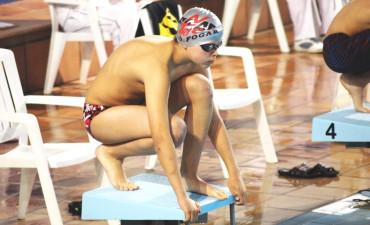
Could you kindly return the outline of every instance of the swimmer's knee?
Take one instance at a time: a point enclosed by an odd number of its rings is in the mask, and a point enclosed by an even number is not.
[[[176,148],[180,146],[183,142],[185,138],[187,130],[187,127],[185,121],[181,118],[177,116],[173,116],[171,120],[171,131],[173,138],[174,144]]]
[[[212,99],[213,95],[213,90],[209,80],[204,76],[200,74],[194,74],[196,75],[189,76],[187,79],[186,83],[189,94],[191,98],[201,98]]]

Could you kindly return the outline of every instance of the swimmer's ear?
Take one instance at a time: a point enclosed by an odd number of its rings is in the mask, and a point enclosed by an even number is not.
[[[181,43],[179,44],[185,49],[183,50],[187,50],[187,46],[186,46]]]

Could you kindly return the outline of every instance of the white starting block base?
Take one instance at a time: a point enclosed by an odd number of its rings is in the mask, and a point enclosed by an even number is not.
[[[82,214],[81,218],[84,220],[166,220],[181,221],[185,219],[185,216],[178,204],[176,196],[166,176],[143,173],[129,179],[137,184],[140,188],[135,191],[121,191],[117,190],[111,186],[101,187],[84,193],[82,199]],[[230,217],[231,224],[235,224],[234,213],[234,207],[235,199],[226,187],[214,186],[224,190],[229,194],[229,198],[225,200],[220,200],[199,194],[188,192],[189,197],[199,203],[201,207],[201,215],[224,206],[230,205]]]
[[[354,110],[353,106],[349,106],[341,109],[320,115],[321,116],[314,117],[312,125],[312,141],[319,141],[342,142],[370,142],[370,113],[364,113],[358,112]],[[369,107],[370,107],[370,104],[364,104]]]

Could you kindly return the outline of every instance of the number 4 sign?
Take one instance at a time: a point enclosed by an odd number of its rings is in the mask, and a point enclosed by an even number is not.
[[[370,113],[361,113],[354,110],[353,107],[349,107],[327,113],[314,117],[312,124],[312,141],[342,142],[370,142]]]
[[[333,123],[332,122],[328,128],[325,133],[327,136],[331,136],[332,139],[335,139],[336,134],[335,131],[335,124]]]

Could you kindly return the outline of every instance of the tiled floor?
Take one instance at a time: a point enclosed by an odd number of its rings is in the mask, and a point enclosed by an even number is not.
[[[320,143],[311,141],[312,117],[330,111],[335,84],[336,74],[326,67],[321,54],[312,54],[298,53],[280,54],[276,38],[273,32],[257,35],[255,42],[240,38],[232,40],[230,45],[250,47],[253,52],[265,108],[279,162],[275,164],[267,164],[264,159],[251,107],[239,110],[226,111],[222,113],[227,127],[248,193],[246,206],[236,207],[236,221],[238,225],[253,224],[275,224],[336,200],[343,198],[370,186],[370,149],[363,148],[347,149],[343,143]],[[20,171],[16,169],[0,169],[0,224],[49,224],[48,217],[40,185],[37,180],[34,186],[27,215],[25,220],[17,220],[17,211]],[[69,202],[81,199],[81,194],[86,191],[98,187],[93,162],[89,161],[83,165],[61,169],[51,170],[54,184],[64,224],[106,224],[106,221],[81,221],[79,217],[69,215],[67,206]],[[82,114],[79,109],[60,107],[29,106],[29,113],[36,114],[40,124],[44,142],[75,142],[88,141],[82,120]],[[216,87],[245,87],[240,60],[221,56],[212,67]],[[277,176],[277,168],[289,168],[304,162],[314,164],[320,162],[339,170],[340,174],[337,178],[289,179]],[[226,185],[228,181],[223,178],[217,155],[209,141],[205,147],[199,170],[200,177],[213,184]],[[84,96],[93,78],[85,85],[81,85],[76,81],[54,88],[53,95]],[[145,172],[143,156],[126,159],[124,166],[129,176]],[[228,209],[224,208],[210,213],[208,224],[219,225],[229,224]],[[14,143],[0,144],[0,153],[6,152]],[[151,173],[164,174],[158,163]],[[288,38],[292,42],[292,32],[288,27]]]

